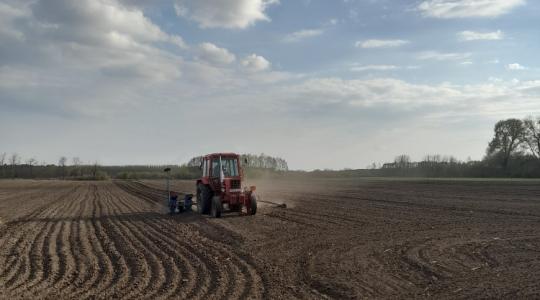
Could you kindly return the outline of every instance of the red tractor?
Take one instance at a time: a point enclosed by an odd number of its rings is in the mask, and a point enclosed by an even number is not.
[[[209,214],[216,218],[220,218],[225,204],[230,211],[241,212],[243,207],[246,207],[248,215],[254,215],[257,210],[257,200],[254,192],[256,186],[246,187],[242,187],[242,183],[243,171],[240,164],[240,155],[232,153],[217,153],[204,156],[201,163],[202,177],[197,180],[197,206],[199,214]]]

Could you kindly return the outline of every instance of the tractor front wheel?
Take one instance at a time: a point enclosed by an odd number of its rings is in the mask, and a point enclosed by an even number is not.
[[[216,218],[220,218],[221,217],[222,209],[222,204],[221,199],[219,196],[215,196],[212,198],[212,202],[211,213],[212,217]]]
[[[257,200],[255,195],[251,194],[250,197],[250,203],[248,207],[247,205],[247,213],[250,215],[255,215],[257,210]]]
[[[209,188],[203,184],[199,184],[197,191],[197,209],[200,215],[201,214],[209,214],[210,212],[211,197]]]

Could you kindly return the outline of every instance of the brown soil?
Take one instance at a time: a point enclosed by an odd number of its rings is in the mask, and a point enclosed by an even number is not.
[[[163,181],[134,182],[0,181],[0,298],[215,298],[421,298],[430,296],[440,298],[539,298],[540,292],[540,182],[480,181],[410,181],[325,179],[327,180],[255,182],[261,203],[256,216],[227,213],[220,220],[189,213],[172,216],[166,214]],[[181,193],[194,193],[192,181],[175,181],[172,188]],[[287,204],[286,210],[261,201]]]

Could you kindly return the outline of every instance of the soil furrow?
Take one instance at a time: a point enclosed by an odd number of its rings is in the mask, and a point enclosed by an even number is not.
[[[96,296],[96,291],[100,291],[106,295],[110,291],[105,287],[110,287],[115,278],[119,277],[122,271],[122,265],[118,258],[120,257],[113,245],[104,233],[97,218],[101,217],[101,210],[98,210],[97,202],[99,201],[97,190],[98,188],[94,183],[91,187],[91,201],[90,210],[91,219],[85,222],[83,228],[85,228],[89,234],[86,236],[87,244],[89,244],[88,253],[94,257],[91,261],[93,262],[93,269],[94,275],[90,283],[88,290],[82,291],[84,295],[92,297]]]
[[[91,203],[91,187],[89,184],[85,190],[84,197],[81,198],[79,211],[77,214],[77,219],[72,222],[72,231],[70,243],[74,259],[75,259],[75,268],[78,272],[78,275],[74,284],[74,288],[70,296],[73,296],[83,290],[86,290],[96,271],[93,267],[97,257],[90,252],[92,251],[88,251],[91,247],[86,239],[89,234],[85,226],[85,221],[82,219],[89,217],[91,212],[89,209],[89,203]]]
[[[27,220],[17,220],[18,226],[17,231],[22,230],[18,233],[25,237],[25,241],[19,248],[14,250],[18,257],[17,262],[13,267],[13,275],[6,280],[6,285],[12,293],[16,293],[16,291],[20,286],[24,285],[31,276],[33,269],[36,268],[37,261],[32,256],[31,252],[37,245],[38,237],[43,234],[46,229],[43,222],[36,221],[41,219],[45,219],[56,214],[58,212],[57,201],[46,210],[36,214],[34,218]]]
[[[16,242],[10,248],[6,247],[8,253],[8,260],[6,261],[5,268],[0,276],[0,278],[5,278],[4,282],[4,286],[13,289],[13,286],[20,277],[29,277],[30,265],[34,263],[30,256],[30,247],[35,244],[36,238],[45,228],[42,226],[33,226],[33,222],[55,215],[61,207],[57,204],[76,191],[79,186],[75,186],[57,197],[45,205],[37,209],[32,210],[27,216],[21,217],[7,223],[7,230],[12,233],[16,233],[14,238],[11,234],[10,239],[16,239]],[[55,197],[55,194],[47,196]],[[40,229],[35,231],[35,227]],[[21,269],[27,270],[21,272]],[[21,257],[22,252],[24,256]]]
[[[169,255],[177,258],[185,269],[185,275],[182,281],[187,280],[187,284],[182,286],[178,286],[182,293],[182,298],[197,298],[202,297],[202,293],[207,290],[210,282],[216,280],[215,274],[209,271],[205,261],[201,260],[194,245],[197,244],[191,242],[191,235],[182,234],[183,231],[175,232],[171,232],[171,228],[170,223],[156,222],[151,219],[143,219],[141,220],[144,225],[144,229],[153,237],[159,238],[161,242],[170,249]],[[125,195],[132,199],[139,199],[128,194]],[[176,291],[172,290],[173,295],[177,295]],[[184,236],[179,238],[180,234]],[[192,228],[187,228],[188,231]]]
[[[211,257],[215,259],[209,261],[213,263],[217,259],[221,265],[220,269],[225,271],[218,280],[219,284],[218,289],[209,291],[210,295],[218,297],[232,297],[236,298],[243,295],[244,298],[249,292],[251,286],[255,280],[253,278],[253,274],[256,272],[254,267],[251,272],[247,266],[248,264],[240,258],[230,249],[221,247],[219,242],[212,240],[207,240],[205,237],[204,241],[200,241],[206,249],[212,249]],[[146,187],[144,184],[139,183],[135,183],[131,185],[135,187],[129,190],[136,195],[146,194]],[[160,198],[164,192],[162,190],[150,189],[156,196],[157,194]],[[219,228],[222,232],[225,229]],[[211,245],[206,242],[207,241],[211,242]],[[118,186],[122,187],[125,185],[120,185]],[[226,231],[224,234],[228,234]]]
[[[115,223],[123,233],[123,236],[133,237],[130,239],[134,247],[144,258],[144,264],[145,264],[149,274],[145,276],[148,280],[146,284],[143,288],[144,292],[149,290],[150,294],[140,295],[138,296],[153,297],[155,292],[161,292],[160,288],[164,282],[165,273],[164,268],[160,261],[154,253],[155,249],[152,250],[152,243],[147,240],[138,228],[132,225],[130,221],[115,221]],[[126,206],[122,207],[119,204],[118,198],[109,193],[108,192],[107,199],[114,214],[119,215],[123,213],[128,213],[133,211],[125,211]]]
[[[134,226],[133,232],[139,233],[139,237],[147,239],[146,244],[151,247],[156,256],[161,258],[164,280],[161,286],[156,291],[161,293],[160,296],[181,296],[177,293],[181,292],[185,293],[185,286],[182,286],[183,282],[194,269],[187,266],[192,262],[179,254],[181,253],[180,249],[176,249],[167,244],[160,236],[160,234],[155,234],[141,221],[136,220],[132,222],[128,222],[129,226]],[[116,198],[121,205],[130,209],[131,212],[136,211],[132,201],[131,202],[123,196],[123,195]],[[151,294],[147,296],[151,298],[155,296]]]
[[[125,259],[128,270],[129,285],[127,289],[122,290],[117,292],[119,297],[129,297],[129,295],[144,295],[144,288],[150,284],[153,279],[151,270],[144,254],[140,248],[141,247],[133,238],[129,231],[126,231],[121,222],[116,222],[113,217],[117,213],[107,192],[103,191],[101,195],[103,201],[101,202],[108,218],[104,220],[103,225],[107,233],[112,240],[123,258]]]
[[[106,251],[113,268],[112,269],[112,277],[109,283],[104,289],[105,290],[112,289],[111,294],[112,297],[119,297],[129,289],[130,289],[134,282],[132,280],[134,271],[133,269],[132,260],[124,255],[124,241],[118,237],[117,232],[111,227],[113,227],[108,220],[102,218],[111,215],[110,209],[106,206],[103,205],[102,193],[97,193],[95,204],[96,206],[96,215],[99,219],[93,223],[98,236],[98,240]]]
[[[21,281],[19,285],[13,288],[14,291],[22,287],[23,292],[31,291],[33,287],[41,282],[46,278],[47,274],[45,270],[45,258],[43,250],[48,241],[47,237],[51,233],[53,226],[53,222],[45,222],[41,223],[33,222],[36,226],[43,229],[39,233],[34,242],[31,246],[31,251],[30,249],[31,257],[30,268],[29,272],[30,276],[25,280]]]
[[[202,296],[203,298],[208,297],[227,297],[232,293],[233,289],[229,283],[234,275],[234,272],[230,263],[228,260],[218,261],[221,257],[222,253],[213,249],[215,246],[204,243],[203,246],[207,252],[211,252],[210,255],[201,253],[198,254],[203,256],[201,257],[208,257],[204,259],[212,273],[216,273],[218,274],[215,279],[209,281],[210,285],[208,290],[205,295]],[[139,184],[134,186],[137,186],[130,191],[134,192],[137,189],[136,195],[144,194],[146,190],[138,190],[145,186]],[[162,195],[164,193],[160,192],[158,194]],[[226,272],[222,271],[226,268]]]

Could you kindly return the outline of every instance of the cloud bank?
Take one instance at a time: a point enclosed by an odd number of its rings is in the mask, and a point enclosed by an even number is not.
[[[418,5],[418,9],[424,16],[429,17],[446,19],[459,18],[469,18],[473,17],[488,18],[494,18],[508,13],[515,8],[524,4],[525,4],[525,0],[431,0],[429,1],[424,1]]]
[[[361,48],[390,48],[399,47],[407,44],[410,43],[409,41],[396,39],[398,40],[385,40],[372,39],[364,41],[359,41],[355,43],[355,46]]]
[[[198,23],[201,28],[214,28],[219,27],[233,29],[243,29],[253,25],[259,21],[269,21],[269,17],[265,14],[265,10],[272,5],[280,2],[276,0],[177,0],[175,4],[175,9],[178,16],[184,17],[192,20]]]
[[[500,40],[504,38],[504,34],[502,31],[498,30],[497,31],[491,32],[483,32],[467,31],[463,31],[458,33],[459,38],[464,41],[488,40]]]

